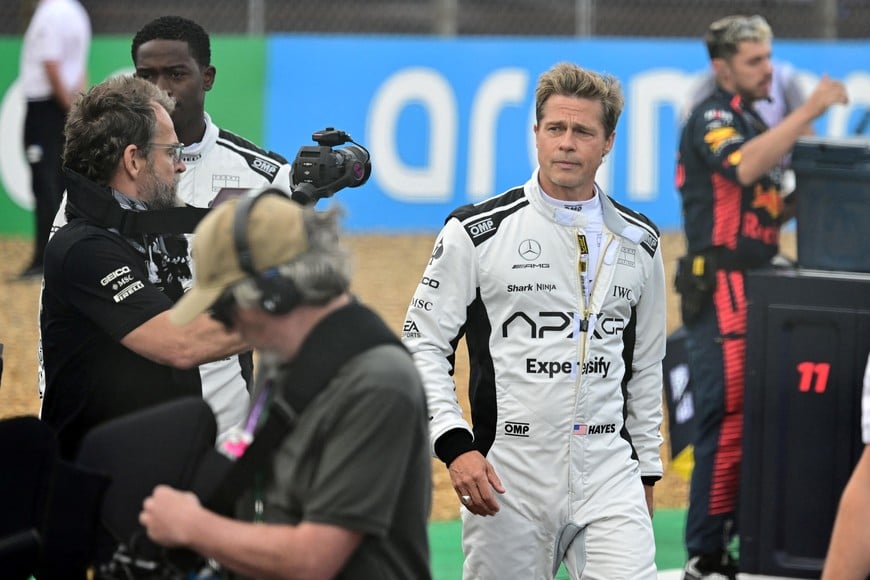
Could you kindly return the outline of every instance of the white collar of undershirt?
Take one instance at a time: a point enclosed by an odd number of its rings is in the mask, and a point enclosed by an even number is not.
[[[207,147],[215,142],[217,138],[219,130],[217,126],[213,123],[208,113],[204,112],[205,130],[202,140],[196,143],[189,144],[185,144],[184,152],[184,156],[191,161],[199,160],[204,154]],[[185,159],[186,164],[189,160]]]
[[[550,204],[556,207],[564,208],[575,211],[585,213],[600,212],[601,208],[601,203],[596,187],[595,189],[592,198],[588,200],[578,201],[569,201],[555,198],[549,195],[541,189],[542,198]]]

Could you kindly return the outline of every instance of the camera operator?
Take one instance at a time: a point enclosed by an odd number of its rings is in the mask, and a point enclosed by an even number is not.
[[[168,310],[190,283],[192,275],[186,237],[182,235],[127,235],[85,216],[74,200],[102,200],[105,205],[133,212],[167,209],[182,205],[176,194],[178,176],[186,169],[181,160],[181,149],[170,116],[176,104],[164,91],[142,79],[119,76],[95,86],[75,102],[66,122],[64,159],[68,178],[68,224],[56,232],[47,245],[40,319],[46,386],[41,417],[57,430],[62,457],[73,458],[84,434],[92,427],[115,417],[184,395],[203,395],[197,364],[224,358],[248,348],[237,333],[229,333],[205,315],[185,330],[168,323]]]
[[[206,310],[250,341],[266,361],[258,372],[273,377],[257,390],[247,422],[253,441],[240,437],[239,442],[244,451],[234,468],[258,454],[264,464],[250,470],[252,485],[240,495],[232,493],[235,517],[230,519],[203,507],[195,495],[159,485],[145,502],[139,519],[151,539],[165,546],[189,548],[245,576],[293,578],[429,579],[427,528],[431,486],[426,405],[422,384],[409,354],[377,315],[349,295],[350,274],[347,253],[339,245],[336,209],[319,213],[269,189],[221,204],[206,216],[195,231],[196,279],[193,287],[172,309],[171,320],[183,325],[199,319]],[[271,426],[277,415],[292,416],[294,425],[273,438]],[[262,454],[264,440],[275,442],[267,454]],[[303,392],[308,392],[306,405],[298,404]]]
[[[282,156],[262,149],[241,136],[215,125],[205,108],[206,94],[213,88],[217,71],[211,60],[211,43],[208,33],[196,22],[177,16],[161,16],[145,24],[134,36],[130,49],[137,76],[164,89],[175,102],[172,121],[180,141],[185,144],[182,156],[186,169],[178,183],[178,195],[185,203],[202,208],[211,207],[221,188],[230,188],[237,191],[274,184],[290,187],[291,167]],[[243,420],[250,401],[249,390],[253,373],[253,361],[250,351],[202,365],[199,369],[204,397],[214,412],[218,425],[219,440]],[[62,206],[55,219],[54,230],[66,223],[66,217]]]

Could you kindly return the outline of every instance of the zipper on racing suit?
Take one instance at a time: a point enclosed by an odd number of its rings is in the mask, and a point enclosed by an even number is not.
[[[581,319],[579,322],[579,330],[584,333],[588,330],[589,318],[589,311],[588,304],[591,294],[588,285],[589,251],[588,243],[584,232],[578,230],[576,234],[579,254],[578,255],[578,274],[580,286]]]
[[[587,291],[589,286],[587,272],[589,265],[589,250],[586,236],[582,230],[577,229],[575,234],[577,246],[577,274],[580,288],[579,297],[580,308],[573,325],[577,343],[577,349],[576,353],[577,359],[573,409],[574,413],[573,422],[579,422],[581,415],[579,405],[580,394],[583,386],[582,373],[587,341],[587,332],[589,324],[589,310],[588,305],[591,291]],[[569,476],[568,485],[568,492],[569,498],[577,499],[582,496],[582,485],[578,490],[574,485],[574,478]],[[574,461],[572,457],[574,444],[568,445],[569,453],[568,466],[574,465]],[[576,423],[572,433],[576,434],[580,424]]]

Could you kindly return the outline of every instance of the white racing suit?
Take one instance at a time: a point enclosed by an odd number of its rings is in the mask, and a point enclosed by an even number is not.
[[[462,508],[465,579],[552,578],[563,560],[572,578],[643,580],[656,578],[654,538],[642,484],[661,478],[662,361],[666,342],[665,280],[658,231],[646,218],[614,203],[600,191],[604,227],[597,269],[588,306],[582,293],[578,236],[583,234],[584,214],[553,206],[542,200],[536,172],[525,185],[475,205],[464,206],[453,212],[438,236],[432,256],[409,307],[403,330],[403,342],[411,350],[426,387],[433,453],[446,463],[472,448],[484,454],[507,489],[505,495],[496,495],[501,509],[495,517],[479,517]],[[452,381],[456,345],[464,333],[471,365],[469,392],[473,431],[465,420]]]
[[[291,167],[282,156],[265,151],[240,136],[216,126],[206,112],[206,131],[201,142],[187,145],[183,151],[182,160],[187,169],[179,177],[178,196],[184,202],[195,207],[208,208],[222,188],[253,189],[275,184],[287,189],[291,187]],[[199,366],[204,398],[213,410],[218,424],[218,444],[232,427],[241,424],[246,416],[250,400],[248,385],[252,373],[250,352],[240,356],[234,355],[225,359],[204,364]],[[65,195],[53,224],[52,234],[67,223]],[[44,394],[45,382],[40,341],[38,356],[38,386],[40,397]]]

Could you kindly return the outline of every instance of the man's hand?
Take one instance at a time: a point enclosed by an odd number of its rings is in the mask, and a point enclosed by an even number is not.
[[[829,107],[835,104],[847,104],[849,99],[845,85],[841,82],[831,78],[825,73],[818,84],[806,100],[805,104],[810,110],[812,117],[815,118],[821,115],[827,111]]]
[[[473,514],[484,516],[495,515],[499,510],[499,506],[494,494],[493,490],[501,494],[505,493],[505,489],[491,464],[477,451],[469,451],[455,458],[448,468],[454,489],[464,506]]]
[[[139,517],[139,521],[146,529],[148,536],[154,541],[164,546],[171,547],[190,546],[190,535],[188,531],[196,520],[197,516],[204,511],[198,499],[192,492],[182,492],[165,485],[159,485],[154,490],[151,496],[144,501],[142,511]]]
[[[645,497],[650,517],[652,519],[654,511],[654,485],[644,485]]]

